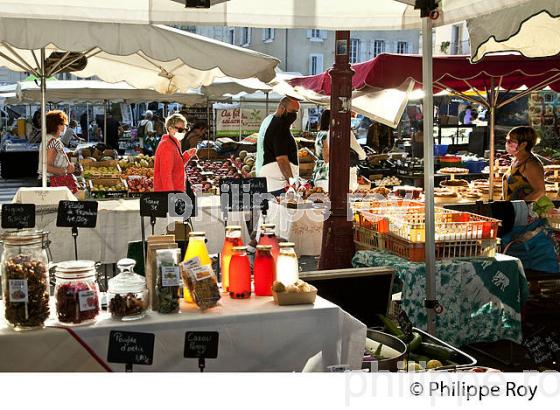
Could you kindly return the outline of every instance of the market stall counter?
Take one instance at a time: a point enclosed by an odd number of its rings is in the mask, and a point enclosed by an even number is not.
[[[521,309],[528,297],[528,285],[523,268],[519,259],[497,253],[496,258],[479,258],[444,260],[436,262],[437,298],[443,307],[443,312],[436,317],[436,336],[456,347],[478,342],[491,342],[499,340],[510,340],[518,343],[522,342]],[[388,266],[394,268],[402,284],[402,306],[416,327],[426,328],[427,322],[426,310],[424,306],[425,290],[425,264],[412,262],[382,250],[358,251],[353,259],[354,267]]]
[[[270,297],[253,297],[245,300],[234,300],[227,297],[222,298],[220,305],[202,313],[195,305],[182,302],[181,313],[165,315],[150,311],[144,319],[126,322],[113,320],[108,313],[102,313],[94,325],[61,329],[59,323],[54,320],[47,321],[47,329],[25,332],[15,332],[7,327],[4,321],[0,322],[0,371],[125,371],[125,364],[107,362],[110,331],[133,332],[155,333],[153,363],[149,366],[134,365],[134,371],[180,371],[199,372],[199,360],[183,358],[186,331],[219,331],[218,358],[206,360],[206,371],[215,372],[299,372],[304,369],[322,371],[331,365],[348,364],[354,369],[360,369],[365,346],[366,326],[329,301],[318,297],[313,305],[277,306]],[[312,357],[317,366],[310,369],[308,362]],[[66,360],[69,358],[82,358],[79,360]],[[64,351],[56,347],[64,347]]]

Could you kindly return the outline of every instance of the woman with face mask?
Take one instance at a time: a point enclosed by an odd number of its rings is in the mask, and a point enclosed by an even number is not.
[[[184,167],[189,160],[196,155],[196,149],[192,149],[184,152],[181,151],[181,141],[185,138],[187,121],[183,115],[179,114],[173,114],[166,119],[165,126],[168,132],[162,138],[156,150],[154,164],[154,192],[167,192],[172,191],[185,192],[186,188],[185,172]]]
[[[506,138],[506,152],[515,157],[508,172],[504,177],[503,182],[503,195],[505,200],[515,200],[536,201],[546,194],[545,188],[544,173],[543,165],[536,156],[532,153],[532,149],[538,142],[538,137],[536,132],[532,127],[526,126],[521,126],[515,128],[510,131]]]

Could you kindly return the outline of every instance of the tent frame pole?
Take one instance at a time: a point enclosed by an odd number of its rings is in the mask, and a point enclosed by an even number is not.
[[[45,48],[41,48],[40,54],[41,56],[40,81],[41,93],[41,140],[42,142],[40,155],[42,155],[42,187],[45,188],[47,187],[47,144],[46,121],[46,83],[47,77],[45,71],[46,65]]]
[[[436,330],[436,310],[439,306],[437,299],[437,293],[435,253],[435,215],[434,192],[434,164],[433,111],[433,48],[432,30],[433,24],[430,17],[423,17],[422,22],[422,46],[423,52],[422,59],[424,94],[423,106],[424,120],[423,129],[424,159],[425,221],[425,231],[426,293],[425,306],[427,310],[427,332],[434,335]]]
[[[496,108],[497,104],[498,90],[496,90],[494,77],[491,77],[490,92],[489,98],[490,108],[490,118],[489,127],[490,131],[489,158],[489,202],[493,201],[494,195],[494,173],[495,151],[495,120]]]
[[[104,100],[104,122],[103,135],[104,143],[106,146],[107,142],[107,113],[108,101],[106,100]]]

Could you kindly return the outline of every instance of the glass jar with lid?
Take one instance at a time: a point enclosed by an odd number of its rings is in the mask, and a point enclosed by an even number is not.
[[[261,231],[259,240],[258,245],[269,245],[272,247],[271,252],[273,256],[275,261],[277,260],[279,253],[279,242],[278,238],[275,233],[276,224],[263,224],[260,228]]]
[[[287,286],[295,284],[299,278],[299,265],[297,256],[294,248],[295,244],[291,242],[283,242],[279,244],[280,250],[276,265],[276,280]]]
[[[5,233],[2,239],[3,247],[0,270],[2,278],[3,295],[5,310],[5,318],[8,324],[16,330],[26,330],[42,328],[49,315],[49,284],[48,263],[46,253],[43,248],[43,236],[41,231],[29,230]]]
[[[99,289],[96,278],[95,261],[80,260],[78,261],[66,261],[57,264],[55,272],[56,283],[54,292],[54,296],[56,301],[56,311],[58,320],[62,323],[72,325],[85,324],[94,322],[100,311],[100,300]]]
[[[148,290],[146,286],[146,281],[144,277],[135,273],[134,268],[137,262],[132,259],[125,258],[118,261],[117,264],[120,273],[113,278],[109,280],[107,293],[108,305],[108,309],[113,318],[125,321],[130,320],[134,320],[143,318],[149,305]]]

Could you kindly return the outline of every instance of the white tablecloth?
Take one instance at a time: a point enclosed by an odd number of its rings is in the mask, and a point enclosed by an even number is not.
[[[124,371],[124,364],[106,363],[110,330],[155,333],[154,361],[152,366],[134,366],[134,371],[199,371],[197,359],[183,359],[185,331],[219,331],[219,344],[218,359],[206,359],[206,372],[298,372],[303,370],[311,357],[322,356],[322,362],[314,370],[325,370],[326,366],[338,364],[350,364],[353,369],[360,369],[365,344],[366,326],[330,302],[318,297],[314,305],[276,306],[270,297],[253,298],[246,300],[233,300],[225,296],[218,306],[202,314],[195,306],[183,303],[181,313],[165,315],[152,312],[144,319],[130,322],[114,321],[104,312],[95,325],[71,328],[77,337],[60,329],[51,329],[16,333],[0,322],[0,371],[66,371],[103,370],[106,365],[114,371]],[[58,323],[53,320],[48,322],[49,327]],[[92,351],[86,354],[86,347]]]
[[[97,225],[95,229],[79,229],[78,242],[78,255],[80,259],[85,259],[103,263],[114,263],[127,256],[128,242],[141,240],[141,223],[139,199],[122,199],[116,200],[99,201]],[[193,226],[195,230],[203,231],[207,233],[209,253],[218,253],[221,249],[225,235],[223,218],[219,206],[219,196],[201,197],[198,201],[199,215],[193,219]],[[49,232],[49,238],[52,242],[50,248],[53,255],[53,261],[57,262],[74,259],[74,247],[70,228],[60,228],[56,226],[57,212],[56,207],[37,207],[36,228]],[[156,220],[155,234],[165,233],[167,226],[174,228],[174,220],[161,218]],[[230,213],[228,224],[239,224],[243,216],[239,213]],[[146,238],[152,233],[149,218],[144,218]],[[245,224],[241,224],[246,242],[249,236]]]
[[[289,241],[295,243],[295,251],[300,256],[318,256],[321,252],[322,235],[324,216],[324,210],[315,208],[305,209],[290,209],[276,203],[270,201],[266,222],[276,224],[276,235]]]

